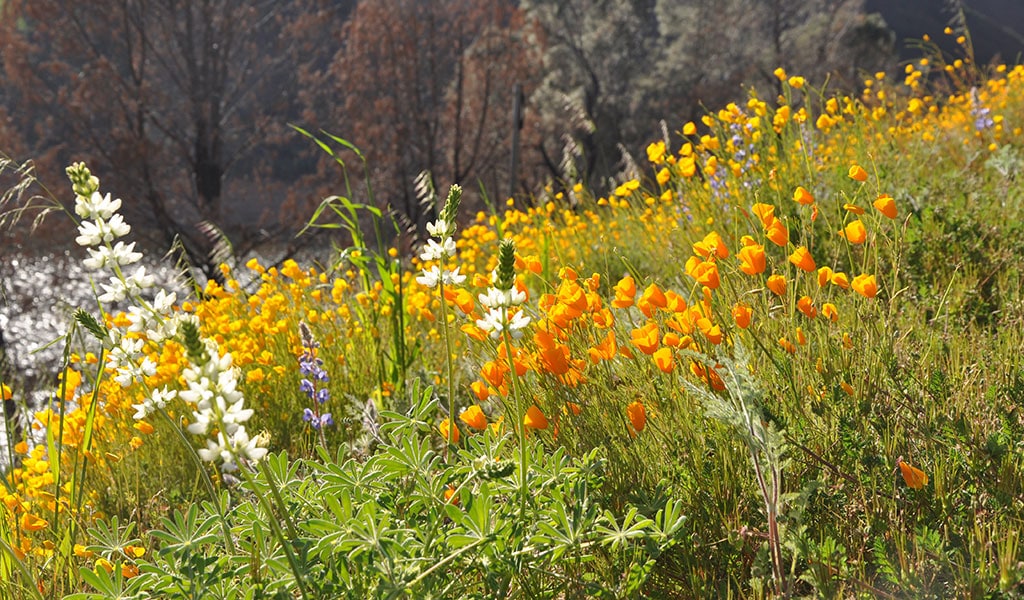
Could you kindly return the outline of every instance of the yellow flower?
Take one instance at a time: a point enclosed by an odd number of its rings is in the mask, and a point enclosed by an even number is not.
[[[683,132],[684,136],[694,136],[697,132],[696,125],[692,122],[687,122],[683,127]]]
[[[661,347],[653,353],[653,358],[657,367],[664,373],[671,373],[674,369],[675,366],[671,347]]]
[[[75,544],[73,548],[73,553],[77,556],[81,558],[92,558],[95,554],[94,552],[87,549],[85,545],[79,544]]]
[[[13,395],[10,387],[5,384],[0,384],[0,399],[5,401],[11,399]]]
[[[795,89],[800,89],[804,86],[806,82],[804,78],[800,76],[793,76],[788,79],[789,85]]]
[[[22,515],[20,522],[21,529],[27,532],[34,532],[46,528],[50,524],[46,520],[27,512]]]

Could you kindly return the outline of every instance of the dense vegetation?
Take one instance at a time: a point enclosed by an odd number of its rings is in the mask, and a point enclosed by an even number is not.
[[[97,281],[97,306],[79,311],[70,325],[60,386],[8,452],[13,464],[0,491],[0,595],[13,598],[502,597],[1012,597],[1022,581],[1024,344],[1024,210],[1018,178],[1023,165],[1024,67],[986,68],[933,56],[908,65],[902,78],[871,76],[858,96],[832,95],[778,69],[780,97],[730,104],[647,146],[647,176],[621,181],[611,195],[597,196],[582,182],[566,181],[525,209],[510,203],[476,215],[459,212],[460,187],[439,198],[429,240],[410,258],[388,243],[393,226],[360,191],[324,200],[309,227],[347,230],[353,242],[324,265],[222,265],[223,285],[212,281],[188,299],[169,295],[140,273],[117,202],[83,164],[70,167],[79,237]],[[348,142],[323,138],[325,150]]]

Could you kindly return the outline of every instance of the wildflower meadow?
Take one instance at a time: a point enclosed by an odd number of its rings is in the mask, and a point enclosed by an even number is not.
[[[1024,66],[983,67],[933,54],[907,65],[903,73],[867,77],[859,94],[838,94],[778,69],[779,97],[750,95],[651,140],[639,172],[601,195],[587,181],[556,181],[529,202],[507,200],[475,214],[464,208],[458,184],[428,191],[436,211],[426,240],[411,245],[367,190],[341,190],[320,205],[307,224],[347,240],[321,262],[228,260],[216,277],[187,291],[162,289],[144,267],[116,191],[82,163],[68,167],[68,188],[27,206],[14,191],[3,196],[4,224],[26,228],[33,208],[73,218],[96,301],[67,315],[59,382],[8,443],[0,500],[0,598],[782,598],[1012,598],[1024,593],[1024,136]],[[351,146],[342,138],[303,131],[330,153]],[[3,398],[20,400],[16,381],[4,381]],[[4,167],[30,179],[32,173],[7,160]]]

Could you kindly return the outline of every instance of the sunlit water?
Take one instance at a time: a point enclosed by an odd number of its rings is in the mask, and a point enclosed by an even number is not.
[[[15,381],[8,382],[9,386],[17,390],[15,400],[22,410],[20,417],[24,423],[26,406],[34,408],[44,405],[54,394],[65,348],[65,337],[71,327],[73,313],[80,307],[98,318],[100,313],[90,275],[98,275],[87,271],[74,257],[63,255],[31,257],[5,257],[0,260],[0,326],[8,362]],[[177,273],[166,265],[144,259],[141,263],[155,276],[158,288],[177,290],[184,289],[177,282]],[[6,422],[0,418],[0,448],[7,449]],[[98,350],[97,342],[83,337],[75,340],[74,345],[77,350],[83,341],[94,351]],[[5,465],[7,452],[0,452],[0,469]],[[105,282],[108,276],[101,273],[94,281]],[[28,398],[24,397],[22,390],[28,390]]]

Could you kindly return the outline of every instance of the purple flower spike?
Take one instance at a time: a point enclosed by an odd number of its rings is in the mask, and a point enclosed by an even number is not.
[[[321,389],[316,392],[316,398],[318,402],[322,404],[326,402],[330,398],[330,394],[329,390],[325,388],[326,389]]]

